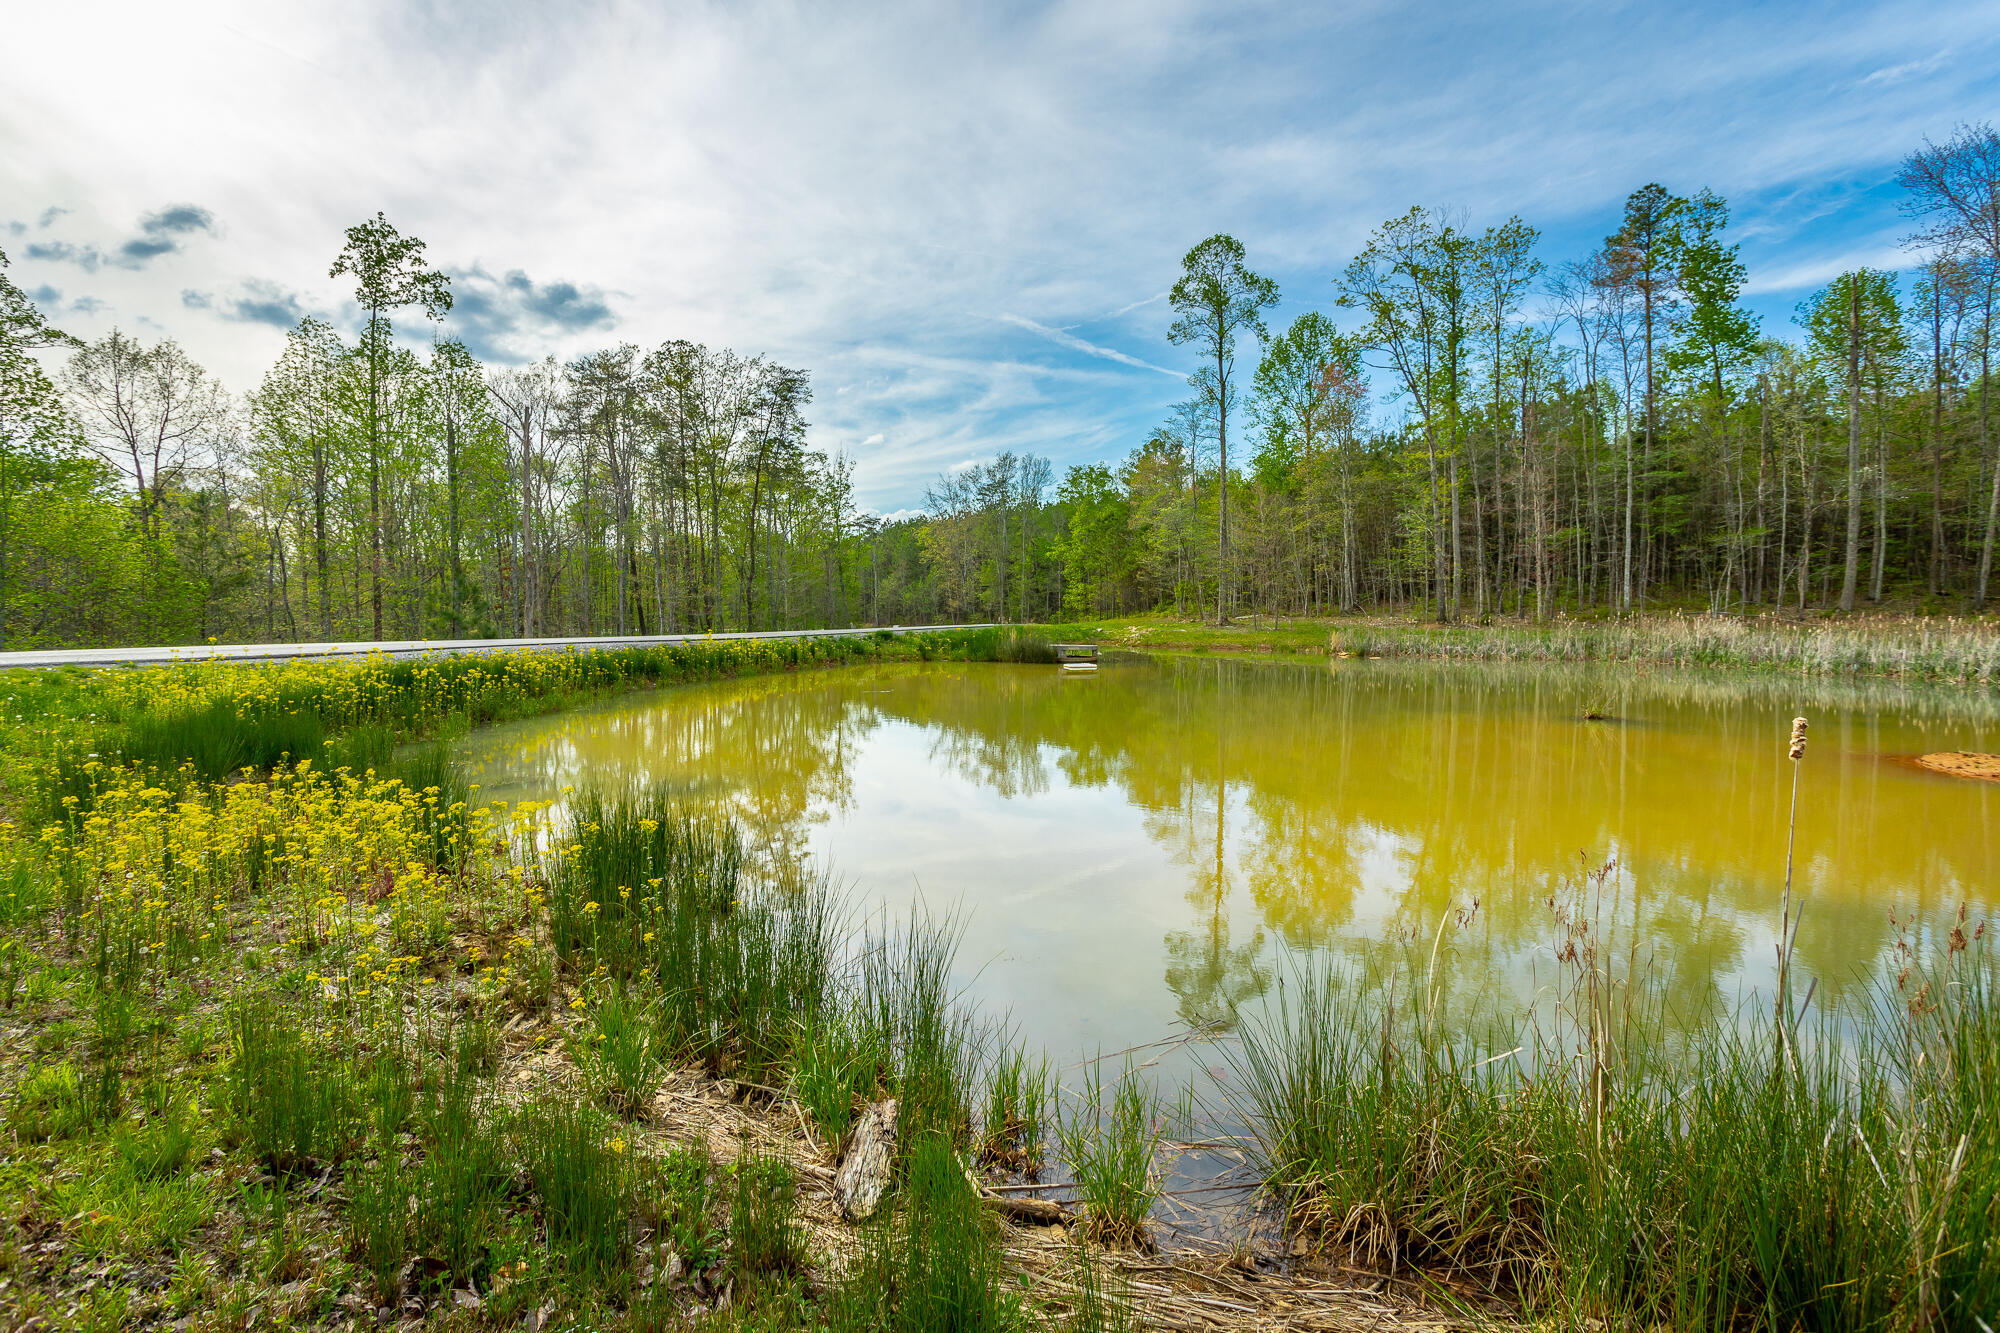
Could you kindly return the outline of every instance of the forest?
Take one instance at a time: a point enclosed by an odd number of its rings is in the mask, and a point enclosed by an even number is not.
[[[1982,611],[1991,590],[2000,487],[1989,409],[1991,330],[2000,257],[2000,134],[1983,124],[1911,151],[1896,178],[1910,226],[1906,269],[1846,271],[1801,303],[1789,329],[1762,329],[1741,300],[1747,276],[1721,196],[1648,184],[1627,197],[1615,231],[1587,255],[1544,256],[1535,226],[1416,206],[1331,263],[1325,305],[1272,328],[1279,292],[1233,236],[1213,235],[1190,249],[1168,299],[1191,393],[1121,459],[1055,469],[1047,458],[1005,452],[937,478],[916,517],[888,521],[855,502],[855,459],[811,444],[812,375],[761,355],[684,341],[607,347],[562,361],[487,366],[439,330],[451,284],[382,214],[350,228],[329,272],[352,283],[351,327],[303,318],[257,386],[233,392],[168,337],[150,343],[118,330],[86,343],[51,325],[0,264],[0,647],[663,633],[956,621],[1038,621],[1156,610],[1209,619],[1391,612],[1437,619],[1832,610]]]

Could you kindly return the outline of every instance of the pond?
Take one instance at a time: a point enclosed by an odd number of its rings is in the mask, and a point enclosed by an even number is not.
[[[652,781],[732,809],[765,856],[811,858],[847,886],[857,916],[951,915],[963,933],[958,962],[968,995],[1062,1065],[1094,1052],[1168,1051],[1177,1036],[1226,1028],[1233,1006],[1268,993],[1290,950],[1323,949],[1376,974],[1438,962],[1452,1002],[1472,1011],[1518,1012],[1548,993],[1558,935],[1554,910],[1604,864],[1602,908],[1631,964],[1685,1018],[1722,1014],[1770,983],[1793,777],[1784,744],[1795,713],[1812,719],[1811,745],[1799,777],[1795,884],[1807,903],[1798,954],[1834,1012],[1866,1002],[1860,976],[1892,950],[1902,919],[1933,932],[1963,903],[1983,914],[2000,875],[2000,785],[1930,774],[1908,763],[1919,752],[2000,749],[2000,711],[1982,694],[1689,673],[1342,660],[1314,664],[1122,655],[1088,676],[1042,666],[927,663],[760,677],[664,690],[483,731],[461,742],[485,800],[559,799],[566,788]],[[1167,1053],[1161,1073],[1222,1065],[1214,1051],[1192,1043]]]

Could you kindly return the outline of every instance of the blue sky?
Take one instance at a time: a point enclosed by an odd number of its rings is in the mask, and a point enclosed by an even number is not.
[[[1332,304],[1331,280],[1375,225],[1418,202],[1457,210],[1476,227],[1516,213],[1540,229],[1551,267],[1598,244],[1629,191],[1649,180],[1726,195],[1765,329],[1786,333],[1793,305],[1843,268],[1900,262],[1896,163],[1923,138],[2000,115],[2000,6],[1985,4],[1603,4],[1262,6],[1107,2],[1057,6],[318,4],[107,5],[74,0],[10,16],[0,69],[0,231],[15,277],[74,333],[171,334],[239,391],[252,389],[301,312],[353,321],[341,284],[324,276],[346,226],[381,209],[456,277],[454,330],[495,361],[684,337],[765,353],[814,372],[814,441],[855,456],[860,499],[883,512],[912,506],[938,471],[1011,447],[1070,463],[1122,457],[1186,390],[1163,298],[1187,246],[1214,231],[1233,231],[1284,292],[1274,323]]]

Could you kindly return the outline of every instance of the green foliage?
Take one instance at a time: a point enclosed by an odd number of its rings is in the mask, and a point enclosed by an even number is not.
[[[861,1012],[873,1035],[869,1045],[885,1059],[884,1081],[899,1095],[899,1129],[907,1138],[934,1132],[957,1144],[970,1132],[971,1116],[966,1097],[974,1084],[975,1035],[972,1016],[954,1000],[949,973],[959,937],[956,925],[915,915],[909,921],[864,939],[861,949]]]
[[[529,1108],[515,1120],[511,1136],[530,1179],[548,1245],[578,1277],[595,1281],[620,1277],[630,1266],[633,1242],[631,1231],[634,1172],[628,1143],[621,1130],[587,1102],[568,1096],[553,1096]]]
[[[729,1249],[732,1267],[740,1278],[798,1271],[805,1259],[801,1233],[795,1221],[796,1185],[790,1166],[781,1159],[748,1154],[732,1166],[733,1187],[730,1211]]]
[[[423,1253],[444,1266],[444,1276],[461,1285],[484,1276],[489,1266],[487,1244],[498,1229],[501,1210],[512,1184],[506,1139],[499,1117],[487,1103],[477,1070],[448,1048],[431,1070],[415,1115],[423,1157],[409,1184],[417,1200],[413,1232]],[[384,1143],[384,1156],[395,1157],[396,1146]]]
[[[199,1141],[198,1129],[192,1110],[176,1104],[165,1114],[152,1117],[139,1126],[120,1124],[114,1135],[114,1146],[127,1171],[137,1180],[150,1181],[170,1179],[181,1174],[187,1167]]]
[[[1146,1221],[1160,1190],[1153,1162],[1159,1139],[1161,1114],[1157,1094],[1128,1067],[1107,1093],[1099,1060],[1086,1065],[1085,1085],[1077,1108],[1059,1117],[1059,1131],[1063,1154],[1085,1207],[1091,1234],[1108,1243],[1134,1243],[1144,1238]]]
[[[348,1192],[347,1227],[353,1253],[372,1280],[375,1299],[387,1304],[401,1294],[402,1275],[408,1254],[410,1184],[398,1153],[390,1149],[374,1159],[357,1165],[345,1175]]]
[[[282,1175],[342,1159],[352,1147],[358,1124],[358,1108],[351,1067],[342,1059],[324,1057],[314,1050],[297,1016],[285,1005],[266,995],[239,1001],[231,1015],[232,1054],[225,1086],[229,1105],[252,1148],[271,1170]]]
[[[247,769],[265,772],[284,764],[321,758],[325,744],[324,729],[318,714],[304,710],[275,710],[247,707],[229,699],[216,699],[195,710],[143,714],[132,721],[122,748],[126,761],[170,775],[186,765],[202,780],[217,782]]]

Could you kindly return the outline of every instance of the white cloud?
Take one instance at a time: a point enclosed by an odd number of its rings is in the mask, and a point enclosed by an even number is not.
[[[882,508],[910,504],[944,465],[1011,447],[1070,462],[1123,455],[1185,390],[1161,294],[1195,240],[1228,229],[1286,290],[1276,322],[1332,302],[1331,279],[1373,226],[1416,202],[1459,206],[1482,224],[1517,210],[1548,231],[1552,261],[1600,241],[1625,193],[1648,179],[1731,195],[1757,291],[1892,244],[1902,225],[1880,184],[1915,141],[2000,112],[1994,77],[2000,10],[1978,0],[1887,0],[1833,22],[1800,7],[1696,5],[1647,11],[1530,0],[1523,6],[1354,4],[1319,8],[1172,0],[921,8],[912,4],[544,7],[513,4],[210,0],[175,6],[72,0],[12,14],[0,61],[0,181],[17,281],[65,293],[65,327],[86,336],[153,318],[238,389],[253,387],[275,356],[292,309],[352,315],[351,292],[325,274],[348,226],[382,210],[496,311],[491,351],[564,357],[608,341],[684,337],[768,354],[814,373],[814,425],[828,441],[858,440],[858,496]],[[191,200],[227,239],[134,227]],[[98,267],[25,255],[27,238],[97,252]],[[107,258],[150,236],[158,253],[129,269]],[[1771,204],[1797,188],[1823,215]],[[1811,194],[1827,180],[1855,185],[1838,197]]]
[[[1062,329],[1052,328],[1019,316],[1005,314],[998,316],[999,321],[1030,331],[1059,344],[1077,351],[1137,368],[1153,371],[1179,379],[1184,378],[1184,373],[1150,363],[1115,349],[1093,344]]]

